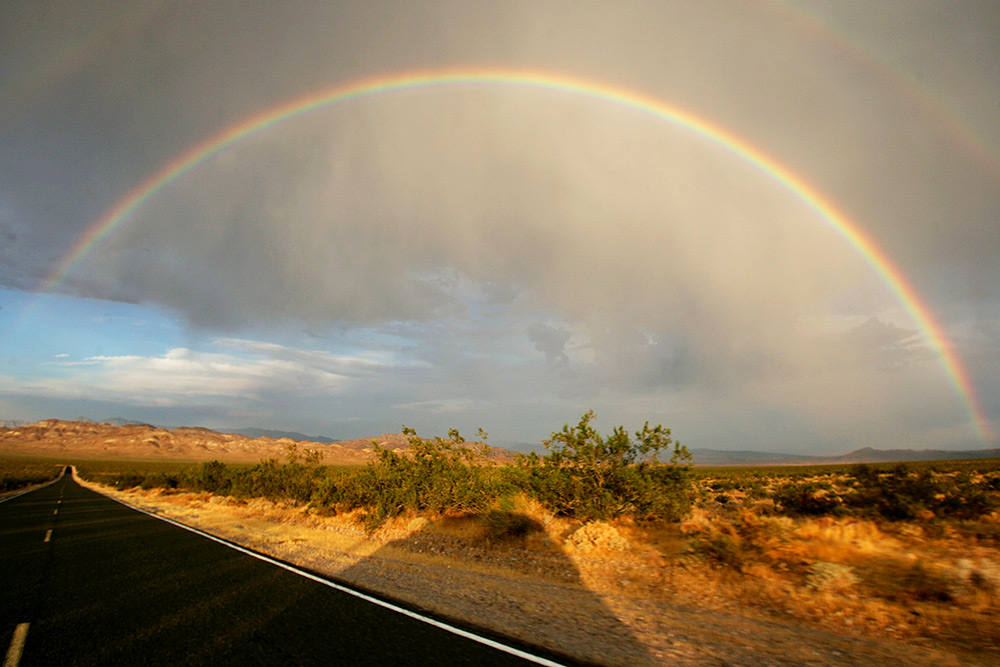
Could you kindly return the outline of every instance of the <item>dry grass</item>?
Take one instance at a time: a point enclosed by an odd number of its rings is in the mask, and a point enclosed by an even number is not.
[[[971,523],[948,525],[914,522],[892,523],[856,519],[764,517],[745,509],[733,512],[696,509],[682,526],[695,551],[718,566],[715,594],[754,609],[795,616],[822,628],[839,626],[870,636],[890,636],[999,658],[1000,630],[1000,562],[995,541],[976,537],[995,535],[1000,522],[998,512]]]

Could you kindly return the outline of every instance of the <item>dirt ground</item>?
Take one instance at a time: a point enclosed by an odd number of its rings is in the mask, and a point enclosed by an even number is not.
[[[946,633],[930,640],[879,607],[842,594],[838,578],[854,576],[835,567],[806,572],[804,586],[790,587],[781,577],[770,583],[767,568],[747,567],[746,572],[728,573],[686,547],[692,540],[681,531],[652,534],[626,524],[570,524],[530,508],[534,529],[521,536],[495,539],[479,518],[447,517],[398,519],[369,534],[350,516],[323,516],[307,509],[258,500],[245,501],[203,494],[132,490],[121,492],[100,486],[103,493],[243,545],[405,603],[561,653],[574,660],[609,665],[1000,665],[995,615],[987,615],[974,641],[949,641]]]

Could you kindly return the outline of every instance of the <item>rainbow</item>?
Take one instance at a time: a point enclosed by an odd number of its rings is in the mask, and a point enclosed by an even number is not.
[[[980,403],[968,374],[932,312],[901,272],[861,228],[811,185],[769,155],[722,127],[675,106],[641,93],[586,79],[540,71],[498,68],[462,68],[417,71],[382,75],[349,82],[293,99],[247,118],[212,136],[179,155],[133,189],[90,227],[43,281],[36,293],[45,294],[55,289],[96,244],[111,233],[149,200],[175,180],[213,156],[254,134],[317,110],[371,96],[415,89],[482,86],[527,88],[576,95],[655,117],[695,134],[744,160],[791,192],[858,251],[896,296],[929,345],[938,356],[983,439],[989,441],[994,438],[992,427]]]

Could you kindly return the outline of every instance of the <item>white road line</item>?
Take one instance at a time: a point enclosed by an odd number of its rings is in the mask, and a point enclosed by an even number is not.
[[[21,656],[29,625],[29,623],[20,623],[15,630],[2,667],[17,667],[19,663]]]
[[[45,537],[43,541],[44,542],[50,542],[52,531],[50,528],[46,533]]]
[[[104,496],[125,506],[219,543],[233,549],[337,590],[457,635],[546,667],[564,667],[562,664],[540,657],[451,625],[436,619],[428,617],[391,603],[368,595],[310,573],[262,554],[250,550],[169,518],[153,513],[112,496]]]

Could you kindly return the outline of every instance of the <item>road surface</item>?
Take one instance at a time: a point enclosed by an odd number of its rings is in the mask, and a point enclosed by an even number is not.
[[[6,652],[6,664],[33,665],[406,665],[429,664],[512,665],[539,664],[532,655],[504,651],[483,642],[365,600],[135,510],[78,485],[68,473],[53,484],[0,503],[0,656]]]

